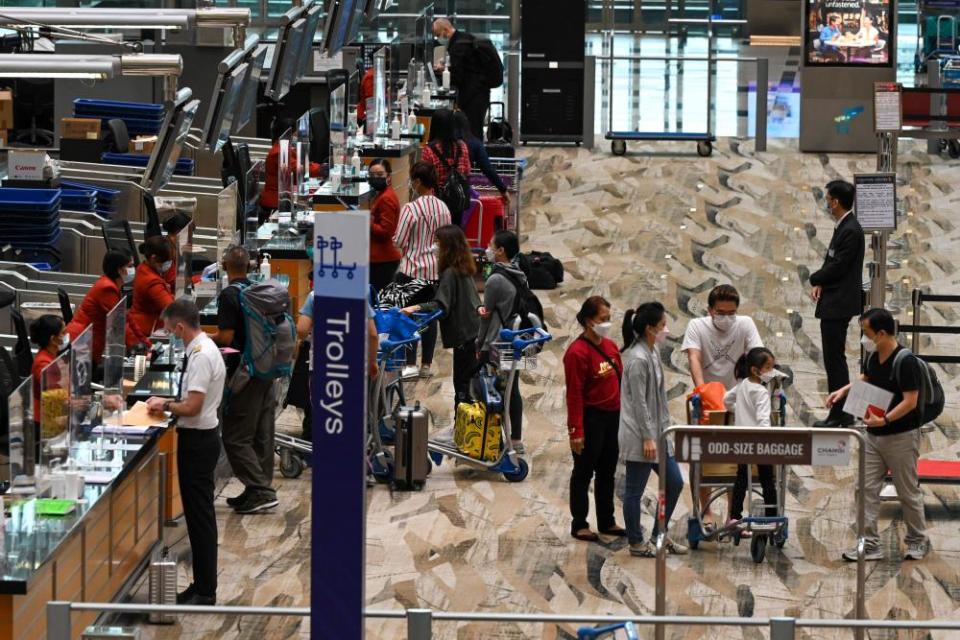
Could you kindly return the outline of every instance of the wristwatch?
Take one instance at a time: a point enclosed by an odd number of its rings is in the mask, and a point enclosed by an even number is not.
[[[166,413],[170,411],[170,406],[171,406],[173,402],[172,400],[168,400],[163,403],[163,409]]]

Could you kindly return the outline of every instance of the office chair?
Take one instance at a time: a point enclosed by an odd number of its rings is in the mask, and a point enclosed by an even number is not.
[[[112,119],[107,122],[107,131],[104,137],[105,148],[110,152],[117,153],[129,153],[130,147],[130,139],[128,129],[126,123],[121,119]]]
[[[57,293],[60,307],[63,320],[65,324],[69,324],[73,318],[73,310],[69,295],[62,287],[57,287]]]
[[[309,111],[310,135],[310,148],[309,152],[311,161],[319,164],[323,164],[327,162],[329,158],[330,148],[330,120],[326,109],[322,107],[315,107]]]
[[[45,79],[19,79],[16,85],[16,109],[19,114],[17,122],[30,122],[29,128],[17,130],[16,134],[12,137],[14,141],[36,147],[41,146],[54,146],[54,132],[50,129],[42,128],[39,123],[49,121],[52,127],[54,106],[53,89],[53,80]]]
[[[124,251],[131,255],[135,265],[139,266],[139,258],[138,253],[129,222],[126,220],[108,220],[101,223],[102,233],[108,250]]]
[[[18,310],[13,310],[11,314],[17,339],[14,349],[14,358],[16,362],[18,374],[22,378],[32,375],[33,355],[30,346],[29,338],[24,318]]]

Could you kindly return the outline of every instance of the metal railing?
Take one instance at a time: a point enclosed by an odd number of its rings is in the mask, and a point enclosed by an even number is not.
[[[433,631],[433,622],[468,622],[609,625],[629,620],[639,625],[674,626],[724,626],[768,628],[770,640],[796,640],[798,629],[826,628],[851,629],[860,634],[866,629],[907,630],[937,630],[960,631],[960,621],[937,620],[923,621],[888,620],[808,619],[783,616],[764,618],[687,616],[624,616],[503,613],[440,612],[427,609],[391,610],[368,610],[362,614],[369,619],[406,620],[407,640],[431,640]],[[115,604],[109,603],[77,603],[54,601],[47,604],[47,640],[72,640],[71,612],[88,611],[106,613],[158,613],[190,615],[308,617],[312,614],[309,608],[282,608],[260,607]]]

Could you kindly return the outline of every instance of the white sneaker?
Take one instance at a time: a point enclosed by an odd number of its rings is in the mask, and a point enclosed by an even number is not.
[[[676,542],[672,539],[668,537],[665,544],[667,552],[672,555],[684,555],[688,554],[689,550],[687,546],[681,544]]]
[[[401,378],[405,380],[410,379],[417,379],[420,375],[420,369],[414,365],[406,366],[401,370]]]
[[[930,552],[930,546],[928,541],[924,541],[926,542],[914,543],[909,544],[908,549],[904,555],[904,559],[909,560],[921,560]]]
[[[874,548],[866,548],[864,555],[864,561],[879,561],[884,559],[884,555],[882,551],[879,547]],[[850,549],[842,554],[843,559],[849,562],[857,562],[857,548]]]
[[[890,501],[898,499],[898,494],[895,486],[891,483],[886,483],[882,488],[880,494],[880,499],[883,501]]]

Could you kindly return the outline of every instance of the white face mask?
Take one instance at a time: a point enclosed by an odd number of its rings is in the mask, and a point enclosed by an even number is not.
[[[161,273],[166,273],[171,269],[173,265],[173,261],[166,261],[161,265],[160,269]]]
[[[493,249],[489,247],[488,246],[485,250],[485,255],[487,260],[492,263],[495,262],[495,253]]]
[[[136,268],[131,266],[126,269],[126,273],[125,282],[131,282],[134,280],[136,273]]]
[[[713,317],[713,325],[720,331],[725,332],[730,330],[734,325],[736,321],[736,315],[717,315]]]
[[[612,330],[612,323],[608,321],[608,322],[599,323],[594,325],[593,329],[596,334],[603,338],[607,338]]]
[[[873,352],[877,350],[877,346],[874,340],[871,339],[865,335],[863,335],[860,342],[863,347],[868,353]]]
[[[665,328],[659,331],[658,331],[655,337],[655,341],[657,344],[661,344],[665,342],[669,333],[668,329]]]
[[[430,252],[434,255],[439,255],[439,246],[435,243],[431,246]]]
[[[773,369],[762,372],[760,374],[760,380],[764,383],[768,383],[777,377],[777,371]]]
[[[70,336],[67,332],[63,336],[59,349],[61,351],[65,351],[69,347],[70,341]]]

